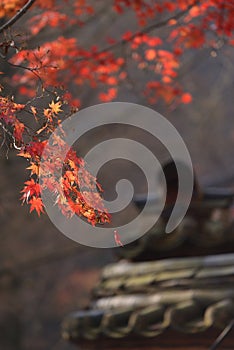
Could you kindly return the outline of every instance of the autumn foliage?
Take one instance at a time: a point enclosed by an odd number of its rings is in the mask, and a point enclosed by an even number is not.
[[[129,79],[127,64],[129,60],[141,72],[149,72],[151,77],[142,88],[142,94],[148,103],[155,104],[161,100],[173,108],[181,103],[186,104],[192,102],[192,96],[176,81],[184,53],[188,50],[196,50],[208,46],[213,53],[220,48],[220,39],[224,44],[233,45],[234,13],[234,0],[225,1],[221,0],[181,0],[175,1],[163,0],[159,1],[135,0],[111,0],[108,5],[115,16],[124,16],[127,11],[136,18],[137,30],[130,29],[113,38],[106,35],[106,45],[85,46],[80,43],[79,38],[64,34],[72,26],[85,27],[98,11],[98,2],[86,0],[65,1],[45,0],[2,0],[0,6],[0,17],[2,25],[0,29],[0,59],[14,71],[10,78],[1,71],[0,121],[3,143],[6,138],[10,140],[11,145],[19,151],[19,156],[26,158],[29,163],[30,179],[25,182],[21,199],[30,205],[30,211],[34,210],[40,215],[44,210],[40,195],[41,191],[38,181],[41,154],[47,142],[48,136],[60,125],[61,121],[82,105],[82,100],[72,92],[78,87],[88,86],[92,89],[98,89],[100,102],[114,101],[118,96],[119,86]],[[52,172],[58,167],[63,167],[62,178],[57,178],[57,184],[51,182],[49,174],[45,174],[43,185],[53,193],[55,202],[59,207],[64,215],[71,216],[75,214],[83,216],[92,224],[109,222],[110,218],[102,204],[101,187],[86,169],[83,161],[72,149],[67,155],[65,164],[54,164],[48,154],[48,167]],[[17,103],[12,93],[6,93],[5,86],[17,90],[17,96],[22,95],[24,103]],[[82,194],[85,190],[88,193],[92,201],[96,203],[96,211],[84,201]],[[27,124],[28,118],[33,118],[36,125],[32,131]],[[22,28],[17,23],[23,15],[28,24]],[[64,147],[63,136],[56,141],[56,147]],[[165,35],[158,35],[159,28],[165,28]],[[45,40],[41,42],[41,34],[49,33],[42,36]],[[38,100],[42,106],[38,109]]]

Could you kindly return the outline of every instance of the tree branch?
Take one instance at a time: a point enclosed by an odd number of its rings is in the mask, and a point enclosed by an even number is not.
[[[33,4],[36,0],[29,0],[12,18],[3,25],[0,28],[0,33],[2,33],[2,32],[10,27],[24,15],[27,11]]]
[[[120,46],[126,45],[127,44],[135,38],[144,34],[146,34],[154,30],[154,29],[158,29],[162,27],[167,25],[169,21],[174,20],[178,20],[185,15],[188,11],[199,3],[199,0],[195,0],[193,4],[191,4],[184,10],[166,19],[148,26],[141,30],[133,34],[127,39],[123,39],[101,50],[96,52],[95,55],[96,55],[110,51]],[[86,57],[81,57],[75,60],[79,62],[80,61],[86,60],[90,59]],[[92,57],[89,58],[92,59]]]
[[[9,131],[1,121],[0,122],[0,126],[5,134],[7,134],[13,141],[13,147],[18,150],[21,150],[21,146],[17,146],[16,141],[16,140],[13,133]],[[1,147],[3,146],[4,142],[2,142]],[[5,142],[5,137],[3,139]]]
[[[209,350],[216,350],[220,344],[224,339],[230,332],[233,329],[234,325],[234,320],[233,318],[230,322],[224,329],[212,345]]]
[[[8,130],[4,124],[0,121],[0,126],[5,133],[13,139],[14,142],[15,140],[14,136],[12,132],[9,131],[11,130]]]

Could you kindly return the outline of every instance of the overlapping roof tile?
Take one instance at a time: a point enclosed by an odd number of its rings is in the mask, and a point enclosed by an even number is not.
[[[126,338],[132,335],[137,335],[143,337],[154,337],[169,329],[190,333],[202,332],[213,327],[224,328],[234,317],[234,254],[174,259],[166,259],[161,261],[138,263],[120,262],[108,266],[104,269],[99,283],[94,292],[94,297],[87,310],[78,311],[68,315],[63,324],[63,336],[71,340],[86,339],[98,339],[102,337],[115,338]]]

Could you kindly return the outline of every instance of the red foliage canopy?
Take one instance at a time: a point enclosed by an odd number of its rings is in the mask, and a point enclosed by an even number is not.
[[[88,26],[89,19],[97,15],[98,10],[95,2],[87,0],[62,1],[48,0],[2,0],[0,6],[0,17],[5,21],[0,30],[1,37],[0,42],[1,58],[11,66],[20,68],[11,78],[11,85],[17,88],[19,94],[24,95],[27,100],[24,104],[16,103],[12,94],[6,95],[2,86],[0,100],[0,122],[3,138],[6,134],[11,138],[13,146],[20,150],[19,155],[29,160],[30,180],[25,182],[25,186],[22,192],[22,200],[30,204],[30,211],[35,210],[39,215],[43,210],[38,180],[40,157],[48,137],[66,115],[67,105],[78,108],[82,103],[72,92],[72,87],[87,84],[93,89],[99,87],[99,99],[103,102],[111,101],[117,98],[119,86],[128,76],[127,61],[130,57],[140,71],[150,71],[152,78],[143,89],[143,94],[149,103],[156,103],[160,98],[172,107],[180,103],[189,104],[193,97],[178,84],[177,77],[182,56],[186,50],[197,50],[205,46],[215,51],[219,49],[220,41],[233,45],[234,15],[234,0],[180,0],[176,1],[162,0],[112,0],[109,5],[117,16],[122,16],[128,11],[135,15],[139,27],[135,32],[130,28],[125,32],[121,32],[117,38],[106,37],[106,47],[95,45],[88,48],[82,45],[77,38],[60,34],[62,29],[64,33],[71,26]],[[44,185],[55,195],[55,201],[65,215],[77,214],[85,217],[93,224],[101,222],[109,222],[110,218],[102,204],[100,193],[101,188],[85,168],[84,162],[71,150],[67,156],[65,164],[52,164],[48,157],[49,167],[64,166],[63,177],[57,181],[63,184],[63,193],[58,192],[56,183],[51,183],[49,175],[44,177]],[[101,210],[94,210],[86,204],[82,197],[81,182],[89,189],[90,195]],[[27,11],[27,24],[25,34],[17,35],[13,26]],[[53,30],[52,39],[43,42],[38,46],[38,39],[41,33]],[[26,123],[29,114],[35,118],[38,127],[32,133]],[[39,110],[35,102],[37,97],[45,107]],[[157,29],[165,27],[165,35],[161,36],[157,34]],[[62,147],[64,142],[62,138],[57,140],[57,147]],[[78,169],[82,169],[82,179],[77,177]],[[30,48],[26,45],[30,40]]]

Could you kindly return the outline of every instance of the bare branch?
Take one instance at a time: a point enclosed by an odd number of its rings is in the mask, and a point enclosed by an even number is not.
[[[230,332],[233,329],[234,325],[234,319],[230,321],[230,322],[224,329],[212,345],[209,350],[216,350],[220,344],[224,339]]]
[[[12,18],[3,25],[0,28],[0,33],[2,33],[2,32],[10,27],[24,15],[27,11],[33,4],[36,0],[29,0]]]
[[[9,131],[11,130],[8,130],[4,124],[0,121],[0,126],[5,133],[13,139],[14,142],[15,140],[14,136],[12,132]]]

